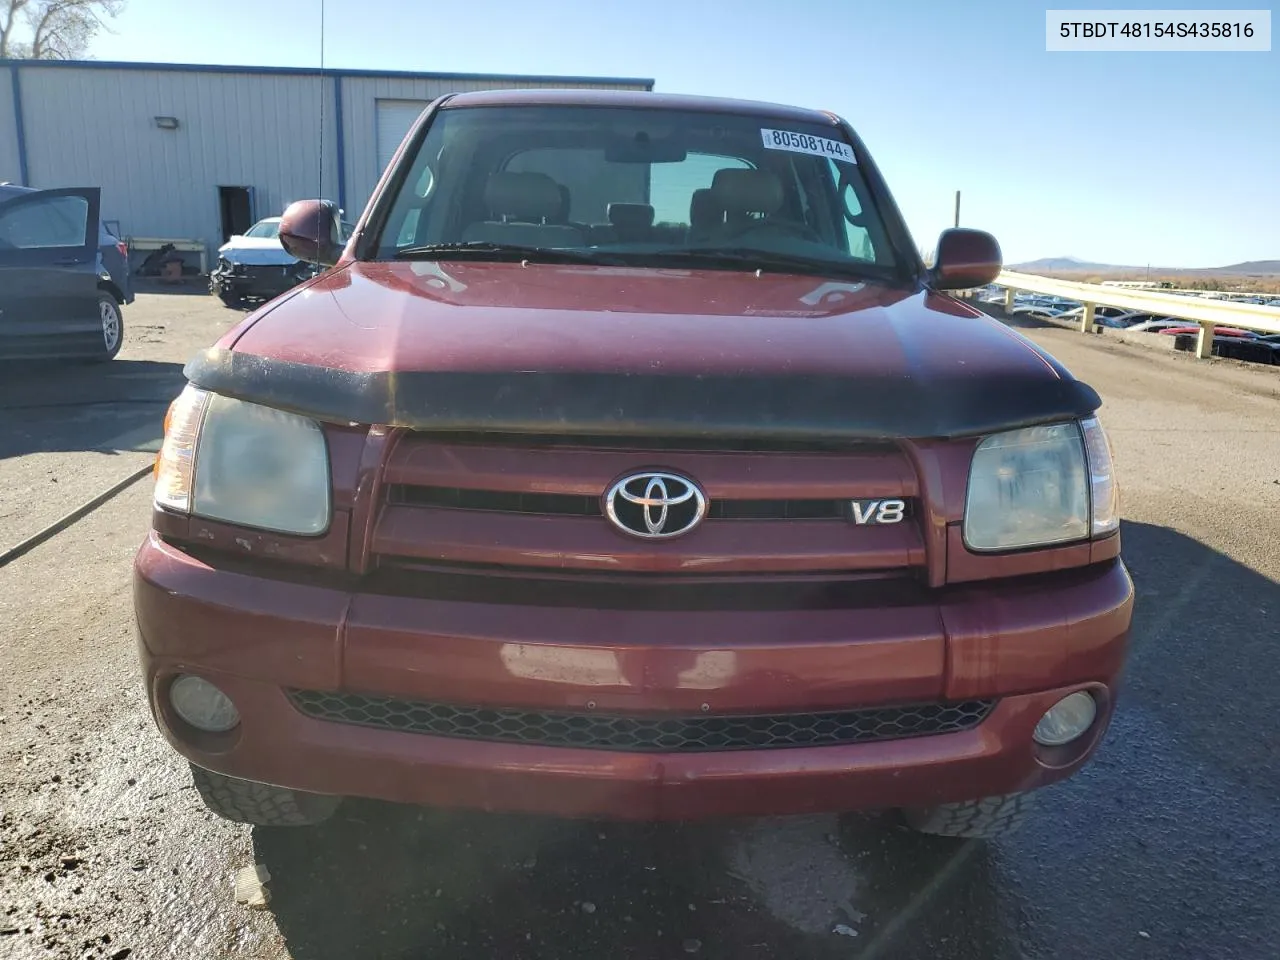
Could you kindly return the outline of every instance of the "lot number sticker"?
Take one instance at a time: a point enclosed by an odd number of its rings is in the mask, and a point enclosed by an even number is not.
[[[853,163],[854,157],[851,146],[845,142],[799,133],[762,128],[761,132],[765,148],[821,156]]]

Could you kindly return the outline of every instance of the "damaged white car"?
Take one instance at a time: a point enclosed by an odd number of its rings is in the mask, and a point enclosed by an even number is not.
[[[299,260],[287,252],[278,239],[281,217],[270,217],[258,221],[242,235],[235,235],[219,248],[217,264],[210,274],[210,291],[228,306],[239,307],[251,301],[266,301],[278,296],[319,272],[317,266]],[[352,229],[350,224],[340,221],[337,242],[344,245]]]

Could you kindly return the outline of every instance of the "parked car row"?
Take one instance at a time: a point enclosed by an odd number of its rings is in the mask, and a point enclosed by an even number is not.
[[[1158,333],[1177,337],[1177,349],[1193,350],[1200,329],[1198,325],[1183,319],[1099,304],[1094,311],[1094,322],[1096,326],[1133,332]],[[1212,349],[1214,355],[1270,365],[1280,365],[1280,335],[1263,335],[1239,328],[1217,327],[1215,333]],[[1063,298],[1031,293],[1017,293],[1011,316],[1078,323],[1084,310],[1082,303]],[[988,287],[978,292],[979,302],[1004,303],[1005,293],[1004,288]],[[1238,302],[1267,303],[1261,297]]]

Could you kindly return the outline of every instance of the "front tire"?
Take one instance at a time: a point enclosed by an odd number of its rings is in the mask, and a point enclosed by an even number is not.
[[[981,798],[973,801],[945,804],[930,808],[907,808],[900,812],[908,826],[920,833],[957,838],[988,839],[1006,835],[1015,831],[1022,825],[1033,803],[1032,793],[1015,793]]]
[[[204,803],[212,812],[229,821],[264,826],[306,826],[318,824],[330,818],[341,804],[343,798],[302,792],[222,775],[191,764],[193,782]]]

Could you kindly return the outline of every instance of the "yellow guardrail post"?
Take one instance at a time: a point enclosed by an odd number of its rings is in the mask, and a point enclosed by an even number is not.
[[[1008,287],[1005,291],[1004,310],[1006,315],[1010,315],[1014,309],[1016,290],[1012,287]]]
[[[1085,333],[1091,333],[1094,327],[1096,304],[1090,302],[1086,302],[1082,312],[1080,326],[1080,332]]]
[[[1196,357],[1202,359],[1212,355],[1212,347],[1216,326],[1211,323],[1201,323],[1196,343]]]

